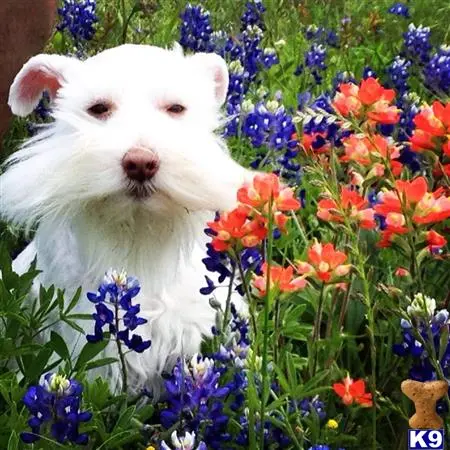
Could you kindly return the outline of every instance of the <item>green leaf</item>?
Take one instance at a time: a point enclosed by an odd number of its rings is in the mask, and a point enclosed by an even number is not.
[[[287,353],[286,356],[286,363],[287,375],[288,381],[290,386],[298,386],[298,380],[297,373],[293,358],[291,353]]]
[[[118,358],[108,357],[104,358],[93,361],[88,362],[85,367],[86,372],[87,371],[96,368],[111,364],[118,362]]]
[[[65,361],[70,361],[70,353],[66,344],[64,340],[59,334],[54,331],[51,331],[50,343],[49,341],[48,345]]]
[[[117,422],[114,428],[115,431],[121,431],[119,430],[124,429],[126,430],[130,428],[130,422],[136,411],[136,407],[137,406],[133,405],[129,407],[119,416],[119,417]]]
[[[139,409],[136,414],[136,417],[143,423],[147,421],[153,416],[155,409],[153,405],[145,405],[145,406]]]
[[[66,318],[67,317],[62,317],[62,321],[69,325],[69,326],[82,334],[85,334],[85,330],[81,327],[75,322]]]
[[[439,361],[441,361],[442,360],[448,346],[449,340],[449,327],[447,326],[441,328],[440,345],[439,357]]]
[[[7,450],[17,450],[19,447],[19,437],[16,431],[14,429],[11,434],[9,439],[8,444]]]
[[[83,348],[80,353],[74,368],[75,371],[78,371],[84,368],[87,364],[90,361],[101,352],[105,349],[109,342],[109,341],[105,339],[96,343],[92,343],[88,342]]]
[[[288,338],[301,341],[307,341],[311,335],[312,330],[312,326],[307,324],[294,323],[284,326],[281,332],[282,335]]]
[[[64,315],[66,315],[70,313],[77,304],[79,300],[81,295],[82,289],[83,288],[79,287],[71,300],[69,304],[64,312]]]
[[[30,380],[38,380],[42,374],[50,358],[53,353],[53,349],[47,347],[43,347],[35,357],[30,359],[27,364],[24,368],[26,377]]]

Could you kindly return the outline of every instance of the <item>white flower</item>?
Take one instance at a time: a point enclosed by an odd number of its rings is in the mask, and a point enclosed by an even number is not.
[[[51,375],[49,379],[44,381],[44,385],[45,389],[49,392],[53,392],[60,396],[64,395],[69,389],[71,385],[70,380],[64,376],[55,373]]]
[[[214,366],[214,360],[207,358],[201,358],[198,362],[198,354],[195,354],[190,361],[190,365],[192,369],[192,373],[195,380],[198,380],[204,377],[205,374],[209,372]]]
[[[118,286],[125,286],[127,283],[127,272],[123,269],[119,272],[118,270],[114,269],[109,269],[106,273],[104,279],[104,283],[109,284],[115,284]]]
[[[407,309],[407,313],[411,316],[425,316],[432,317],[436,309],[436,303],[435,299],[424,295],[421,293],[416,293],[411,303],[411,304]]]
[[[279,49],[285,46],[286,45],[286,41],[283,39],[281,39],[277,41],[274,44],[275,48]]]
[[[263,86],[260,86],[257,90],[256,92],[259,98],[263,98],[268,94],[268,90]]]
[[[273,113],[277,111],[279,107],[280,106],[278,101],[274,100],[271,100],[266,103],[267,110]]]
[[[190,433],[186,432],[184,437],[180,438],[178,438],[176,429],[172,434],[171,437],[172,443],[175,447],[177,449],[188,450],[192,450],[194,446],[195,442],[195,432]]]
[[[195,432],[190,433],[186,432],[184,437],[179,438],[176,429],[171,435],[171,439],[174,449],[187,450],[193,450],[195,442]],[[161,443],[161,450],[172,450],[163,440]]]
[[[244,69],[240,61],[236,60],[238,61],[234,61],[230,62],[229,67],[229,69],[230,73],[238,75],[242,75],[244,73]]]
[[[253,102],[251,100],[247,99],[242,102],[242,111],[246,113],[249,113],[253,111],[255,106]]]
[[[264,49],[263,54],[266,55],[276,55],[276,51],[275,49],[271,47],[268,47]]]

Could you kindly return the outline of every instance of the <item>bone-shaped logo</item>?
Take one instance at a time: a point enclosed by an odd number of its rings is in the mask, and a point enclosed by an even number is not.
[[[401,385],[402,392],[410,399],[414,402],[416,412],[409,420],[409,427],[415,429],[442,429],[444,421],[436,412],[436,402],[445,395],[449,387],[446,381],[440,381],[420,382],[412,380],[404,380]]]

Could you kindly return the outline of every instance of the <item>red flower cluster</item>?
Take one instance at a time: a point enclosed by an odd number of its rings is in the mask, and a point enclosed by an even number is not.
[[[447,239],[446,241],[445,237],[433,230],[430,230],[426,232],[425,236],[429,251],[433,253],[434,251],[439,250],[447,244]]]
[[[318,209],[317,216],[324,221],[338,222],[340,223],[344,222],[344,218],[348,218],[348,220],[356,222],[363,228],[367,229],[371,229],[375,228],[376,224],[374,217],[374,211],[372,208],[368,208],[368,201],[357,192],[346,187],[343,187],[341,191],[341,196],[338,202],[330,198],[323,199],[318,202]]]
[[[395,91],[391,89],[386,89],[374,78],[370,77],[362,81],[360,86],[350,83],[344,83],[339,86],[339,92],[335,96],[332,105],[336,111],[345,117],[352,116],[359,119],[368,120],[373,123],[388,124],[394,124],[398,122],[400,118],[398,107],[391,105],[395,97]]]
[[[218,220],[208,222],[208,226],[215,234],[211,244],[216,251],[225,251],[238,242],[245,247],[254,247],[267,237],[269,208],[270,202],[272,202],[272,211],[274,224],[283,232],[289,217],[282,213],[292,210],[299,210],[300,202],[294,198],[292,189],[281,185],[278,177],[274,174],[257,174],[254,178],[252,184],[246,184],[238,190],[237,198],[240,203],[234,210],[221,214]]]
[[[324,245],[316,241],[308,250],[308,262],[297,262],[297,271],[304,276],[309,277],[316,278],[326,283],[334,281],[337,278],[347,275],[350,271],[351,265],[347,264],[342,264],[347,260],[347,256],[345,253],[335,250],[334,245],[330,243]]]
[[[308,282],[302,277],[298,277],[294,278],[294,270],[292,266],[285,268],[277,266],[270,266],[270,272],[269,289],[271,290],[275,288],[282,293],[295,291],[304,288]],[[266,293],[268,269],[267,271],[267,263],[263,263],[262,270],[263,274],[259,276],[254,275],[253,284],[257,291],[257,296],[263,297]]]
[[[427,150],[439,150],[442,148],[444,154],[450,157],[450,103],[446,104],[445,106],[436,100],[431,107],[427,105],[422,108],[419,114],[416,115],[413,121],[416,127],[410,140],[412,150],[419,152]]]
[[[333,384],[333,389],[336,394],[341,397],[344,404],[348,406],[354,403],[356,403],[364,407],[371,407],[373,404],[372,398],[372,394],[365,392],[366,388],[365,383],[362,379],[354,381],[348,376],[342,380],[342,383],[337,383]]]
[[[395,160],[401,155],[398,147],[389,143],[388,139],[380,135],[375,135],[370,138],[364,135],[353,134],[348,138],[344,140],[345,154],[339,159],[345,162],[354,161],[369,169],[366,177],[380,177],[384,175],[385,169],[385,164],[389,164],[394,175],[397,176],[401,174],[403,166],[400,162]]]
[[[424,225],[439,222],[444,220],[450,216],[450,197],[444,196],[442,187],[434,192],[428,192],[428,187],[426,181],[423,177],[419,177],[412,181],[405,181],[397,180],[395,184],[395,190],[383,192],[379,194],[379,201],[381,202],[374,207],[375,212],[385,217],[386,224],[386,228],[382,233],[382,240],[378,245],[382,247],[390,246],[394,234],[402,234],[410,231],[407,225],[405,214],[417,225]]]

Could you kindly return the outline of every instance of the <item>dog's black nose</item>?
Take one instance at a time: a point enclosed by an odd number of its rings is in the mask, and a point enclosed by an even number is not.
[[[143,182],[150,180],[158,171],[160,162],[158,156],[150,150],[147,150],[139,148],[135,148],[129,150],[124,156],[122,160],[122,166],[124,171],[129,178],[136,181]]]

